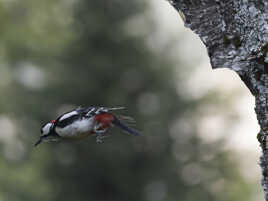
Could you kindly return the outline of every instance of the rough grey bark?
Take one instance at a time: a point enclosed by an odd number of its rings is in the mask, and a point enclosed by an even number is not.
[[[260,164],[262,171],[262,185],[266,201],[268,201],[268,111],[268,0],[168,0],[180,13],[184,19],[185,25],[199,35],[204,44],[206,45],[212,68],[228,68],[237,72],[243,81],[255,97],[255,109],[258,121],[261,129],[257,137],[260,143],[263,152],[260,158]]]

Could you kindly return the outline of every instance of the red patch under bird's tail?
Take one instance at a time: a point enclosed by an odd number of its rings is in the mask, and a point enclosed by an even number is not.
[[[95,116],[95,121],[102,124],[98,129],[101,130],[105,129],[111,126],[112,124],[120,128],[127,133],[130,134],[137,136],[141,135],[140,134],[138,131],[132,128],[131,128],[122,122],[120,117],[118,118],[114,115],[110,113],[103,113]],[[133,119],[129,117],[125,120],[133,121]],[[125,117],[121,119],[124,120]]]
[[[100,114],[97,114],[95,117],[95,121],[102,124],[102,126],[98,129],[102,129],[100,130],[107,128],[111,126],[111,124],[115,118],[114,115],[113,115],[109,113],[104,113]]]

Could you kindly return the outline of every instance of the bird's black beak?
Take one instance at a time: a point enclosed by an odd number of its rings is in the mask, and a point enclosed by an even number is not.
[[[42,141],[43,140],[43,136],[41,136],[39,140],[34,144],[35,147],[39,145]]]

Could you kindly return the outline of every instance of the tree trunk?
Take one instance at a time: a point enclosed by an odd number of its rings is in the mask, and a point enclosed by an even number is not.
[[[260,131],[257,137],[260,143],[263,152],[260,158],[260,165],[262,169],[262,185],[266,201],[268,201],[268,111],[268,0],[168,0],[178,11],[185,22],[185,26],[188,27],[198,34],[205,45],[206,45],[212,68],[228,68],[237,72],[240,77],[255,97],[255,109],[260,127]]]

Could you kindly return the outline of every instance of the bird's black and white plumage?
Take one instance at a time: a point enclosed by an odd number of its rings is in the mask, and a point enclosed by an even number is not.
[[[39,140],[35,144],[36,147],[39,144],[44,140],[49,139],[55,139],[53,140],[62,139],[81,139],[87,137],[91,135],[95,135],[98,143],[102,143],[106,132],[111,126],[116,126],[120,128],[124,131],[130,134],[135,135],[140,135],[138,131],[134,129],[129,127],[124,123],[122,121],[123,119],[128,120],[132,120],[130,117],[118,116],[112,113],[113,111],[123,109],[122,107],[113,108],[97,107],[90,107],[84,108],[80,107],[76,109],[65,113],[59,116],[56,120],[52,120],[41,128],[41,135]]]

